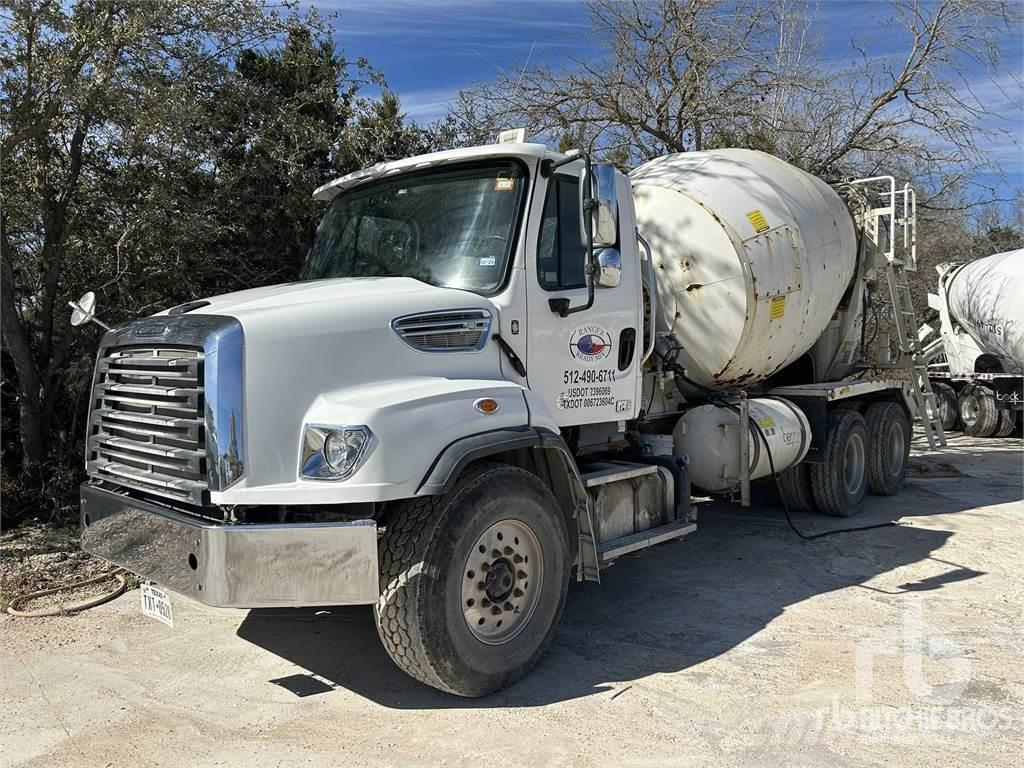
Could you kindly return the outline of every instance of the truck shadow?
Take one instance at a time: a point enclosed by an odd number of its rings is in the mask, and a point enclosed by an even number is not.
[[[707,502],[700,507],[701,522],[695,535],[622,560],[602,573],[602,584],[571,584],[564,614],[553,644],[535,671],[508,689],[481,699],[462,699],[437,692],[405,676],[392,663],[379,642],[370,607],[252,610],[238,629],[238,636],[309,672],[271,681],[302,697],[344,688],[387,707],[400,709],[530,707],[612,691],[618,682],[691,669],[697,682],[705,675],[694,668],[750,639],[787,608],[813,596],[857,585],[889,595],[939,589],[981,575],[979,571],[931,556],[954,534],[933,518],[927,528],[904,525],[804,542],[789,530],[782,509],[767,504],[747,510],[720,502]],[[1021,498],[1012,486],[989,489],[984,498],[947,496],[929,487],[928,481],[913,481],[899,498],[871,498],[862,513],[852,520],[827,519],[812,515],[794,515],[795,525],[808,532],[870,524],[920,515],[935,516]],[[939,573],[917,581],[884,588],[867,584],[877,575],[929,558]]]

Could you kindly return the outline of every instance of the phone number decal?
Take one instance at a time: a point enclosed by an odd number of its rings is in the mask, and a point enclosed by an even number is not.
[[[567,385],[610,383],[614,382],[614,371],[610,369],[586,369],[580,370],[563,370],[563,383]]]

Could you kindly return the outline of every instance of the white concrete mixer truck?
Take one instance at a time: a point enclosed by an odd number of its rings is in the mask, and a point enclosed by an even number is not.
[[[854,512],[867,493],[896,494],[903,484],[911,435],[907,384],[863,376],[869,337],[862,322],[876,298],[879,270],[904,251],[894,243],[913,229],[891,178],[847,185],[839,190],[771,156],[741,149],[663,156],[626,175],[611,167],[514,141],[379,164],[327,184],[314,193],[327,207],[299,281],[193,301],[107,330],[97,356],[81,499],[82,547],[139,575],[145,582],[143,609],[173,623],[172,593],[227,608],[373,604],[381,641],[398,666],[423,683],[458,695],[477,696],[499,689],[532,668],[554,635],[570,577],[595,581],[615,558],[694,531],[694,495],[749,493],[749,481],[778,472],[789,505],[842,516]],[[95,296],[75,304],[74,323],[96,320]]]
[[[1006,437],[1015,430],[1024,406],[1024,248],[994,255],[971,262],[938,265],[938,292],[928,296],[929,307],[937,312],[938,333],[924,350],[944,429],[962,429],[966,435],[984,437]],[[930,325],[923,325],[920,335],[925,340],[937,330]]]

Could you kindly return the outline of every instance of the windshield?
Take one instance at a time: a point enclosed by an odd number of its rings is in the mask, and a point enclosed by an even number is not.
[[[408,276],[433,285],[490,293],[501,285],[514,244],[516,228],[525,192],[525,170],[520,162],[504,160],[466,166],[443,167],[367,183],[335,197],[322,221],[301,276],[306,280],[342,277]]]

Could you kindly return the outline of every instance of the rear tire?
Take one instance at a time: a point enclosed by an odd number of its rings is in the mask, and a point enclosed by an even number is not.
[[[548,487],[532,474],[515,466],[485,464],[471,468],[446,495],[402,501],[391,517],[381,541],[381,595],[375,611],[379,635],[388,654],[403,671],[427,685],[459,696],[480,697],[509,685],[534,667],[553,638],[564,605],[570,568],[568,537],[560,507]]]
[[[958,417],[957,395],[952,386],[943,382],[932,382],[931,384],[942,425],[944,431],[951,431],[957,427]]]
[[[802,462],[786,469],[778,475],[780,493],[786,506],[792,511],[818,512],[811,486],[809,464]]]
[[[958,399],[958,410],[960,418],[963,423],[963,432],[969,436],[980,437],[989,437],[993,435],[999,425],[999,412],[996,407],[995,393],[988,387],[978,384],[966,385],[960,392]]]
[[[995,437],[1003,438],[1011,435],[1016,427],[1016,411],[1008,410],[1001,410],[999,413],[999,423],[993,435]]]
[[[810,472],[813,496],[820,512],[834,516],[847,517],[855,514],[867,493],[867,471],[868,437],[864,419],[856,410],[836,409],[827,416],[827,435],[824,453],[824,463],[811,465]]]
[[[868,487],[870,492],[877,495],[890,496],[898,494],[904,487],[910,452],[911,430],[909,419],[901,406],[894,402],[877,402],[869,405],[865,412],[868,441]]]

